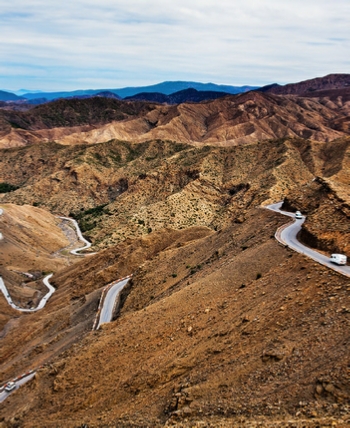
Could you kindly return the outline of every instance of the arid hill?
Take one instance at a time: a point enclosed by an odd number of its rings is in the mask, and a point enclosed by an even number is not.
[[[124,120],[128,118],[146,114],[154,108],[152,104],[140,102],[130,102],[120,101],[116,99],[103,97],[96,97],[85,99],[64,99],[37,106],[27,111],[22,111],[0,110],[0,136],[1,140],[0,147],[7,147],[37,143],[44,141],[51,141],[55,139],[55,131],[60,128],[58,135],[62,135],[94,128],[110,122]]]
[[[0,242],[0,251],[9,254],[0,272],[21,305],[28,306],[41,282],[21,284],[21,276],[9,268],[46,270],[43,264],[55,273],[51,279],[57,290],[43,310],[32,314],[15,314],[0,295],[1,326],[0,379],[6,381],[28,369],[41,366],[33,380],[10,395],[0,408],[0,427],[113,427],[210,426],[315,427],[349,426],[350,378],[349,279],[279,244],[274,237],[277,228],[289,220],[262,207],[269,203],[284,200],[284,207],[292,211],[299,209],[308,216],[299,237],[304,243],[324,253],[341,252],[350,257],[350,145],[347,91],[340,99],[328,91],[315,98],[267,94],[253,92],[202,103],[170,106],[109,100],[110,118],[103,119],[104,99],[60,101],[56,119],[54,103],[26,112],[11,113],[22,129],[12,125],[10,134],[6,130],[10,117],[3,113],[3,144],[15,146],[0,149],[0,190],[0,202],[6,211],[0,220],[0,230],[7,239]],[[115,320],[91,332],[103,286],[133,272],[133,280],[122,293],[121,308],[115,312]],[[74,260],[67,250],[72,234],[54,215],[74,215],[97,254]]]
[[[80,146],[64,146],[52,143],[2,150],[0,161],[0,182],[6,182],[18,186],[17,190],[2,195],[2,201],[20,204],[32,204],[46,208],[55,214],[74,215],[80,222],[83,230],[97,246],[104,247],[116,244],[128,237],[136,237],[164,227],[184,228],[195,225],[221,229],[233,217],[244,218],[245,210],[269,200],[274,201],[304,195],[304,185],[308,194],[316,184],[312,180],[316,177],[324,177],[342,207],[345,226],[347,222],[346,205],[349,201],[348,155],[350,148],[349,137],[327,143],[299,139],[271,141],[235,147],[197,147],[158,140],[145,143],[131,143],[119,141]],[[299,205],[309,215],[313,206],[320,214],[324,211],[319,209],[319,196],[314,195],[315,203]],[[330,200],[330,191],[324,190],[327,205]],[[330,252],[341,247],[329,247]],[[334,223],[335,228],[340,224],[340,220]],[[300,204],[295,200],[294,209]]]
[[[25,308],[35,307],[38,301],[47,291],[45,287],[40,280],[46,272],[57,271],[68,265],[69,261],[58,256],[55,252],[61,248],[69,245],[67,238],[57,224],[61,223],[53,215],[42,209],[26,205],[20,206],[9,204],[1,204],[0,208],[4,210],[0,218],[0,231],[2,235],[0,242],[0,275],[11,292],[11,297],[16,304]],[[0,336],[6,324],[6,331],[10,326],[13,317],[12,324],[18,316],[18,312],[12,309],[7,303],[1,293],[0,304]]]
[[[285,221],[282,217],[261,209],[252,209],[243,223],[234,223],[220,231],[205,229],[186,229],[178,232],[160,231],[105,251],[55,275],[54,283],[59,288],[45,311],[20,322],[2,341],[1,353],[13,362],[2,366],[2,377],[7,378],[28,366],[48,362],[32,382],[21,388],[9,397],[0,412],[7,426],[61,426],[74,427],[84,424],[91,426],[163,426],[166,422],[180,426],[192,426],[198,423],[213,426],[250,426],[259,422],[264,426],[288,426],[288,421],[305,426],[328,426],[333,422],[348,421],[349,379],[348,370],[348,280],[278,245],[273,236],[277,226]],[[89,333],[98,301],[95,290],[119,276],[125,275],[129,268],[134,272],[133,284],[124,297],[124,306],[117,320],[96,333]]]
[[[96,246],[105,247],[118,243],[128,237],[136,237],[166,227],[178,229],[198,225],[219,229],[236,217],[241,222],[248,207],[257,206],[267,200],[279,200],[291,190],[299,188],[313,179],[312,174],[300,155],[298,143],[292,140],[267,142],[236,147],[199,147],[156,140],[146,143],[133,143],[114,141],[86,146],[63,146],[51,143],[20,148],[4,149],[0,161],[0,180],[20,187],[16,190],[2,195],[3,201],[21,204],[32,204],[47,208],[54,213],[74,216],[79,220],[83,230]]]
[[[154,139],[166,139],[189,144],[202,145],[206,144],[223,146],[250,143],[271,139],[291,137],[307,138],[319,141],[330,141],[348,134],[348,125],[339,125],[349,122],[349,104],[345,99],[343,104],[325,102],[321,99],[290,97],[279,96],[257,92],[251,92],[200,103],[186,103],[170,106],[141,102],[128,102],[102,98],[95,98],[83,100],[61,100],[34,108],[26,112],[1,112],[1,131],[0,147],[20,146],[52,141],[67,145],[100,143],[113,139],[119,139],[135,142],[142,142]]]

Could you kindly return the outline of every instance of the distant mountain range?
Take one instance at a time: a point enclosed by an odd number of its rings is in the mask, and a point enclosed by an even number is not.
[[[6,91],[0,91],[0,102],[12,102],[18,105],[23,105],[23,108],[28,108],[28,104],[41,104],[58,99],[101,97],[123,100],[138,100],[171,104],[176,104],[186,102],[200,102],[206,100],[212,100],[230,94],[237,94],[255,90],[262,92],[272,93],[278,95],[292,95],[313,97],[317,97],[320,91],[337,91],[346,89],[350,90],[350,74],[331,74],[326,76],[307,80],[301,82],[284,85],[280,85],[276,83],[262,87],[252,86],[241,86],[219,85],[212,83],[205,83],[186,81],[170,81],[148,86],[134,87],[129,87],[117,89],[78,90],[74,91],[50,92],[27,92],[23,89],[16,92],[22,96]]]
[[[139,93],[143,93],[156,92],[168,95],[172,94],[176,92],[191,88],[195,89],[198,91],[207,91],[222,92],[232,94],[236,94],[253,90],[258,88],[258,86],[239,86],[223,85],[219,85],[212,83],[203,83],[187,81],[169,81],[153,85],[141,87],[129,87],[118,90],[111,91],[116,93],[123,98],[135,95]]]
[[[21,97],[9,92],[0,91],[0,101],[13,101],[26,100],[31,103],[38,104],[54,100],[60,98],[87,98],[93,96],[101,96],[114,97],[120,99],[134,96],[138,94],[152,93],[170,95],[183,90],[194,89],[198,91],[226,93],[229,94],[236,94],[259,88],[256,86],[242,86],[220,85],[212,83],[205,83],[186,81],[170,81],[148,86],[134,87],[129,87],[117,89],[78,90],[74,91],[48,92],[31,92],[23,93],[24,89],[20,91]],[[159,101],[163,103],[168,101]]]

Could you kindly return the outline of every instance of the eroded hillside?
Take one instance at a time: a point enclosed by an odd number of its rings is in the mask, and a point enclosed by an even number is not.
[[[66,145],[99,143],[114,139],[136,142],[142,142],[155,139],[170,140],[198,145],[208,144],[222,146],[228,146],[271,139],[291,137],[299,137],[322,141],[330,141],[348,134],[349,108],[329,99],[282,96],[251,91],[247,93],[225,97],[212,101],[197,103],[184,103],[170,106],[144,102],[130,102],[100,98],[95,98],[84,100],[61,100],[43,105],[25,112],[16,112],[0,111],[0,147],[22,146],[51,141]]]
[[[326,246],[316,245],[330,251],[347,251],[348,239],[348,220],[349,188],[348,165],[349,138],[327,143],[298,139],[270,141],[235,147],[222,148],[206,146],[201,148],[172,142],[157,140],[145,143],[131,143],[120,141],[112,141],[94,145],[68,147],[52,143],[19,148],[6,149],[2,150],[0,180],[19,186],[17,190],[2,195],[2,200],[19,204],[32,204],[44,207],[57,214],[71,215],[77,218],[84,232],[96,247],[105,248],[129,238],[140,236],[167,227],[182,229],[197,225],[205,226],[217,230],[230,223],[232,219],[238,222],[243,221],[246,211],[267,201],[277,201],[287,197],[294,201],[290,208],[300,209],[311,217],[306,221],[303,235],[306,241],[311,243],[310,238],[306,239],[306,230],[313,228],[314,241],[332,223],[332,237]],[[328,208],[321,206],[319,193],[315,190],[320,180],[327,181],[333,190],[323,192],[324,203]],[[302,201],[309,193],[311,198]],[[324,219],[319,223],[317,216]],[[333,201],[334,197],[338,202],[337,206]],[[325,221],[327,211],[329,220]],[[321,178],[314,183],[315,177]]]
[[[106,247],[116,244],[124,239],[138,236],[167,227],[178,229],[201,225],[218,230],[233,220],[242,222],[248,208],[260,205],[265,200],[279,200],[292,189],[297,188],[312,180],[313,176],[303,161],[297,148],[288,140],[252,144],[234,148],[194,147],[156,140],[148,143],[136,144],[114,141],[96,145],[68,147],[50,144],[3,150],[0,181],[8,181],[21,187],[3,196],[3,200],[20,204],[29,203],[45,207],[55,213],[70,214],[77,218],[83,230],[95,246]]]
[[[46,351],[51,351],[51,363],[39,371],[36,378],[8,398],[1,414],[8,425],[35,426],[66,426],[162,426],[166,423],[191,426],[197,423],[215,426],[249,425],[260,422],[265,426],[285,426],[291,420],[309,427],[313,423],[323,426],[347,421],[349,396],[348,351],[348,280],[281,246],[273,238],[274,230],[286,220],[275,213],[260,208],[251,210],[243,223],[234,223],[222,230],[195,229],[173,232],[152,233],[146,238],[125,242],[121,248],[106,250],[55,276],[58,291],[47,309],[37,320],[42,346],[29,354],[30,344],[25,338],[21,346],[23,358],[4,370],[8,374],[30,360],[42,361]],[[133,283],[117,321],[105,326],[99,332],[86,334],[83,339],[60,355],[54,353],[55,340],[66,342],[68,333],[85,326],[92,323],[92,312],[84,309],[85,321],[69,314],[72,308],[82,305],[86,296],[99,286],[125,272],[128,268],[134,271]],[[70,291],[73,287],[75,292],[73,301]],[[31,328],[28,322],[23,335]]]
[[[25,129],[39,142],[0,150],[0,181],[8,193],[0,194],[2,202],[41,218],[37,239],[14,233],[15,247],[25,251],[22,240],[28,240],[31,263],[44,246],[46,260],[67,244],[57,228],[60,224],[49,212],[74,216],[98,254],[50,267],[55,273],[52,280],[57,290],[43,311],[16,318],[11,310],[4,310],[4,325],[0,356],[0,375],[4,381],[27,369],[43,365],[35,379],[10,395],[0,410],[0,421],[5,427],[150,426],[335,426],[349,426],[350,381],[349,376],[349,279],[279,244],[274,237],[277,228],[287,221],[285,217],[265,209],[261,206],[284,199],[287,210],[300,209],[307,217],[299,239],[325,253],[342,252],[350,256],[349,140],[343,129],[332,127],[340,117],[346,118],[346,103],[341,100],[342,117],[335,106],[308,99],[251,93],[207,103],[172,106],[149,105],[102,126],[84,122],[85,132],[76,127],[76,117],[64,127],[44,130],[57,137],[56,142],[44,142],[38,117]],[[113,322],[91,332],[103,286],[133,272],[133,279],[122,295],[122,305]],[[41,228],[47,229],[56,227],[48,244]],[[12,262],[4,265],[2,275],[10,277]],[[15,228],[19,221],[7,225],[6,235]],[[14,290],[19,277],[12,277]],[[21,304],[29,304],[23,296]]]

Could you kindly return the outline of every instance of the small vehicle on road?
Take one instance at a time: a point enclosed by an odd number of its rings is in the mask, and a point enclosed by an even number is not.
[[[330,262],[334,263],[338,265],[346,265],[347,261],[347,257],[345,255],[341,254],[331,254],[330,261]]]
[[[302,219],[303,217],[300,211],[296,211],[295,216],[296,219]]]
[[[15,389],[16,387],[16,383],[11,381],[12,382],[8,382],[5,388],[5,391],[8,392],[9,392]]]

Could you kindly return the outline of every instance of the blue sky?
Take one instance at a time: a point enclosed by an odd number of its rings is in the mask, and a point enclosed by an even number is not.
[[[50,91],[82,89],[115,88],[146,85],[168,80],[189,80],[237,85],[261,85],[277,82],[281,84],[299,81],[332,73],[350,73],[350,0],[235,0],[98,0],[75,0],[71,2],[52,0],[13,0],[6,2],[2,0],[0,6],[0,89],[7,90],[29,89]]]

